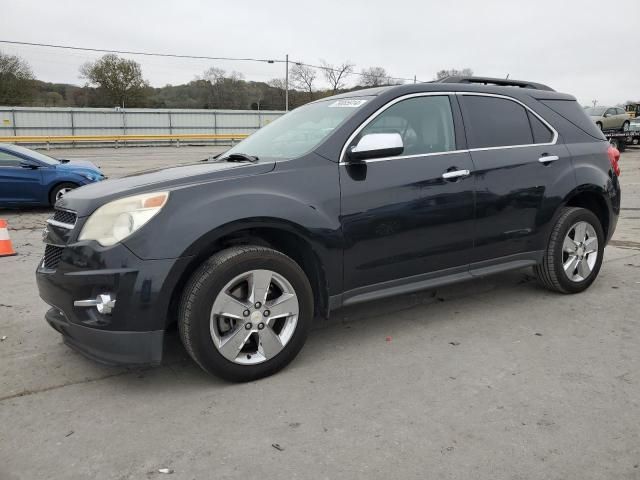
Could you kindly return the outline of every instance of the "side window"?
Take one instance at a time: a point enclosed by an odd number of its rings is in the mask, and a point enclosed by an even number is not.
[[[610,108],[606,110],[605,115],[614,115],[616,114],[615,109],[611,108]]]
[[[9,153],[0,150],[0,167],[19,167],[21,162],[19,158]]]
[[[625,111],[621,108],[616,108],[616,114],[620,115],[625,114]]]
[[[520,145],[528,145],[533,143],[533,137],[527,111],[523,106],[513,101],[502,98],[483,96],[461,95],[465,116],[464,120],[467,133],[469,148],[483,148]]]
[[[533,133],[534,143],[550,143],[553,139],[553,132],[535,115],[529,111],[527,111],[532,132]]]
[[[362,130],[354,140],[353,145],[364,135],[374,133],[399,133],[403,139],[404,149],[402,155],[417,155],[450,151],[456,149],[453,119],[450,102],[448,96],[424,96],[406,99],[395,104],[385,110]]]

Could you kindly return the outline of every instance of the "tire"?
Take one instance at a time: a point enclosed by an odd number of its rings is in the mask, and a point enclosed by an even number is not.
[[[597,127],[602,131],[603,131],[603,124],[600,122],[596,122]]]
[[[622,125],[621,130],[622,132],[626,131],[629,127],[630,125],[630,121],[624,121]]]
[[[563,208],[554,226],[541,264],[533,268],[540,284],[550,290],[566,294],[582,292],[590,286],[596,278],[601,267],[605,240],[603,229],[597,216],[589,210],[575,207]],[[585,223],[591,227],[591,234],[585,243],[589,246],[581,250],[572,242],[571,235],[582,241],[582,236],[574,227]],[[565,250],[565,242],[568,238],[567,246],[575,248],[576,259],[580,258],[581,253],[584,257],[584,269],[580,265],[582,261],[577,261],[575,271],[568,261],[572,259],[572,254]],[[592,248],[595,252],[590,254],[584,254]],[[596,238],[597,245],[593,246],[592,238]],[[565,270],[564,265],[569,265],[569,273]],[[592,257],[593,253],[597,255],[593,261]]]
[[[181,339],[188,353],[198,365],[206,371],[229,381],[238,382],[250,381],[276,373],[294,359],[304,345],[314,314],[313,293],[308,278],[298,264],[287,256],[275,250],[260,246],[237,246],[216,253],[195,271],[184,289],[180,304],[178,325]],[[295,304],[288,295],[293,295],[297,303],[297,315],[289,314],[278,319],[269,318],[274,314],[267,309],[277,307],[276,303],[284,298],[295,308]],[[250,280],[254,285],[265,284],[270,286],[264,296],[259,293],[268,289],[252,290]],[[266,298],[259,308],[249,296],[252,291],[257,292],[254,299]],[[219,309],[236,313],[234,318],[218,314]],[[271,279],[266,282],[258,282],[258,277]],[[235,346],[229,339],[238,340]],[[274,332],[278,341],[274,341]],[[268,277],[263,277],[268,270]]]
[[[64,182],[55,186],[50,193],[49,199],[51,206],[55,206],[55,204],[59,198],[66,193],[78,187],[78,185],[73,183],[68,182]]]

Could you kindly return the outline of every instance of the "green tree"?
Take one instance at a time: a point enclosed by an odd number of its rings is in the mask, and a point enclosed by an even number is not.
[[[27,103],[33,95],[33,74],[29,65],[25,60],[20,57],[6,54],[0,52],[0,104],[5,105],[21,105]]]
[[[132,60],[121,58],[114,54],[108,54],[93,62],[88,62],[80,67],[81,78],[85,78],[90,85],[96,85],[105,92],[111,101],[118,105],[125,106],[143,106],[149,93],[149,84],[143,77],[140,64]]]

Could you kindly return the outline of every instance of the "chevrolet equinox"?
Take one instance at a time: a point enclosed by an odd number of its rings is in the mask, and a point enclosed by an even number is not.
[[[604,250],[615,229],[620,208],[619,155],[573,97],[537,83],[474,77],[451,77],[437,82],[367,89],[325,98],[293,110],[214,159],[107,180],[69,192],[58,201],[44,233],[45,253],[36,271],[40,296],[51,306],[45,318],[67,344],[93,359],[111,364],[158,364],[161,360],[165,330],[176,322],[185,349],[204,370],[232,381],[246,381],[269,375],[283,368],[301,351],[314,317],[326,317],[339,307],[532,266],[542,286],[565,295],[582,292],[597,278]]]

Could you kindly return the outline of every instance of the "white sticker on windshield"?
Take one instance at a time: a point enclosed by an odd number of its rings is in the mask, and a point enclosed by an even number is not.
[[[356,108],[362,105],[368,101],[365,99],[342,99],[336,101],[329,105],[330,108],[334,107],[343,108]]]

